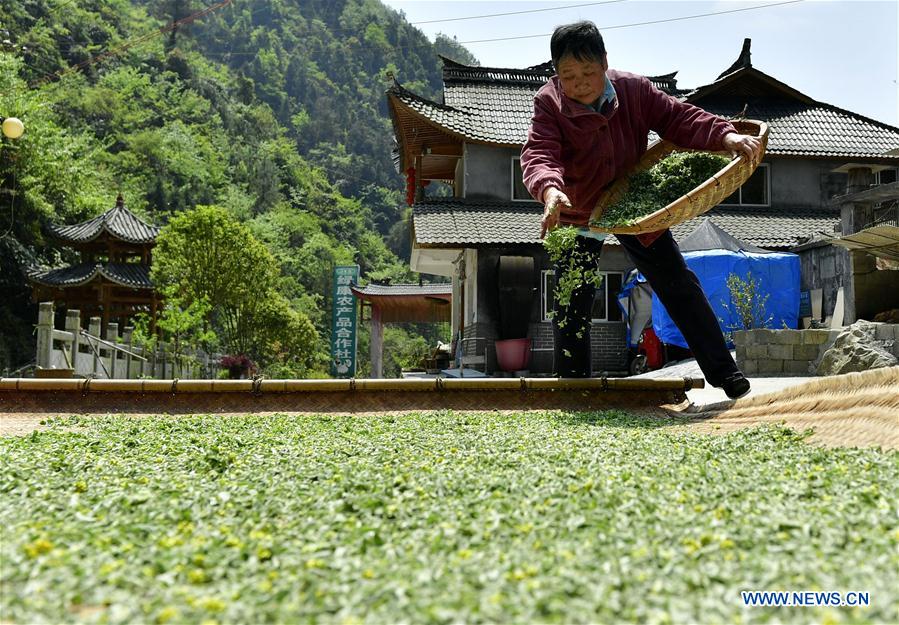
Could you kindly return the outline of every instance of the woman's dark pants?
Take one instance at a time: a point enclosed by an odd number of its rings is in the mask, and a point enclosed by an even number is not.
[[[648,281],[684,337],[707,381],[713,386],[720,386],[727,377],[737,372],[737,367],[726,345],[717,319],[695,275],[687,266],[670,232],[666,232],[646,248],[632,235],[616,235],[637,268]],[[555,343],[556,376],[564,377],[589,377],[591,373],[590,352],[590,320],[595,291],[594,285],[584,285],[574,291],[568,310],[557,310],[553,320]],[[577,237],[577,248],[580,264],[586,269],[596,269],[603,243],[591,238]],[[563,270],[557,265],[555,269],[557,284]],[[566,322],[560,327],[563,318]]]

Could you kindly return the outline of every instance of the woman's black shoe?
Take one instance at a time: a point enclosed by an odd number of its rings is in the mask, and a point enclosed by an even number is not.
[[[737,399],[744,396],[749,393],[751,387],[749,382],[742,373],[738,372],[725,379],[721,387],[730,399]]]

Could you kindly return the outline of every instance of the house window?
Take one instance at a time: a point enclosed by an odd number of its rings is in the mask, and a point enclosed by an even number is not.
[[[513,157],[511,163],[511,199],[514,201],[533,201],[532,197],[525,186],[522,180],[523,175],[519,157]]]
[[[720,203],[723,205],[766,206],[770,206],[770,181],[769,168],[768,164],[760,164],[750,178],[735,192]]]
[[[617,296],[622,286],[622,274],[615,272],[601,272],[602,281],[596,292],[591,316],[593,322],[616,322],[622,320],[621,310],[617,303]],[[555,274],[553,270],[543,270],[542,275],[542,296],[541,300],[542,312],[542,321],[551,321],[554,307]]]
[[[556,283],[555,278],[555,272],[552,270],[544,270],[542,273],[542,291],[541,300],[542,314],[541,319],[544,321],[550,321],[552,318],[552,314],[554,306],[554,292]]]
[[[899,170],[895,169],[888,169],[879,171],[874,174],[874,184],[879,185],[893,183],[897,181],[897,174]]]

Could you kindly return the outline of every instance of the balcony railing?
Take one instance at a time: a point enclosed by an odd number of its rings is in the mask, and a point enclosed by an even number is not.
[[[873,210],[873,215],[871,219],[863,225],[863,228],[884,225],[890,225],[899,227],[899,200],[891,200],[882,204]]]

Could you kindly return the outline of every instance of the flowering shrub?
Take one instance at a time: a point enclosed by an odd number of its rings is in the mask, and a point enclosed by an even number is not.
[[[249,376],[250,372],[256,368],[252,360],[244,354],[228,355],[222,357],[219,364],[223,368],[228,370],[230,379],[243,379]]]

